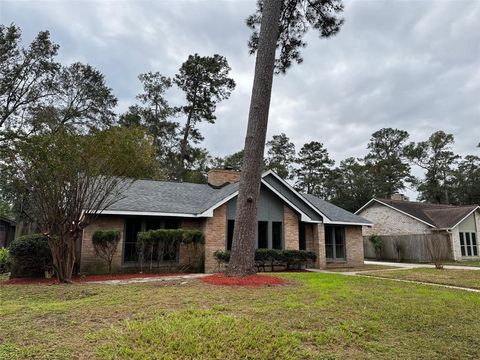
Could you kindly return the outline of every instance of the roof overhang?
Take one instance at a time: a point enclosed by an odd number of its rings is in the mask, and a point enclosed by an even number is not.
[[[480,209],[480,206],[477,206],[474,208],[466,215],[459,221],[453,226],[447,229],[452,229],[456,227],[460,224],[467,218],[476,211]]]

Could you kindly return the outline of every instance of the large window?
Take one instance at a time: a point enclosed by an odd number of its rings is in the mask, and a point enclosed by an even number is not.
[[[478,249],[477,244],[476,233],[465,232],[461,232],[459,233],[460,237],[460,242],[461,252],[462,256],[478,256]]]
[[[272,248],[281,250],[282,248],[282,222],[272,222]]]
[[[258,221],[258,247],[259,249],[264,248],[268,248],[268,222],[266,221]]]
[[[257,248],[264,248],[283,249],[283,223],[280,221],[275,221],[271,222],[267,221],[257,221]],[[235,222],[233,219],[227,221],[227,228],[226,249],[231,251],[232,245]]]
[[[345,227],[341,226],[325,226],[325,239],[326,259],[330,261],[341,261],[346,259],[345,242]]]
[[[299,250],[306,250],[306,224],[302,222],[299,222]]]
[[[177,229],[179,226],[179,220],[175,218],[165,218],[153,217],[145,218],[134,217],[126,219],[125,234],[124,259],[125,262],[133,262],[138,260],[137,248],[136,247],[137,236],[138,232],[159,229]],[[172,257],[167,251],[163,251],[162,259],[159,258],[161,252],[159,248],[154,248],[152,253],[145,254],[146,257],[155,261],[166,261],[175,260],[178,256],[178,250],[174,260]]]

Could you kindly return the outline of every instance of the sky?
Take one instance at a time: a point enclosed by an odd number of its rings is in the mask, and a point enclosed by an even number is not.
[[[373,132],[385,126],[408,130],[411,142],[425,140],[435,131],[442,130],[454,134],[456,142],[454,148],[459,154],[480,154],[480,149],[476,147],[480,140],[480,0],[345,0],[344,25],[339,34],[331,39],[321,39],[312,30],[306,37],[308,45],[303,51],[304,62],[291,68],[286,75],[278,75],[274,78],[268,136],[285,132],[295,144],[298,151],[305,142],[318,141],[323,142],[337,164],[346,157],[360,157],[366,154],[366,145]],[[0,23],[7,25],[13,22],[22,28],[24,42],[28,44],[40,30],[49,30],[53,40],[61,46],[58,59],[65,64],[79,61],[91,64],[105,74],[107,84],[119,99],[118,114],[127,109],[141,89],[137,76],[148,71],[156,71],[172,77],[189,54],[211,55],[217,53],[226,57],[232,69],[231,75],[238,85],[230,98],[217,106],[217,124],[202,124],[201,130],[205,137],[204,145],[214,156],[223,156],[243,149],[253,77],[254,57],[248,54],[247,42],[250,32],[245,23],[245,18],[255,10],[255,0],[194,0],[120,1],[116,0],[52,1],[0,0]],[[173,92],[173,102],[182,100]]]

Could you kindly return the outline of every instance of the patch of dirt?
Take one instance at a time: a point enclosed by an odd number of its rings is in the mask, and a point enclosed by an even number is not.
[[[241,277],[230,277],[223,274],[215,274],[201,278],[202,282],[213,285],[236,286],[252,286],[256,287],[261,286],[268,286],[285,284],[287,280],[280,278],[271,276],[261,275],[253,275]]]
[[[153,274],[142,274],[137,273],[133,274],[123,274],[101,275],[95,275],[79,276],[73,277],[72,281],[75,283],[83,283],[103,281],[116,280],[123,280],[151,278],[167,277],[183,275],[186,275],[186,273],[175,273]],[[57,278],[52,278],[48,279],[44,278],[14,278],[11,279],[0,281],[0,285],[30,285],[34,284],[37,285],[42,284],[49,285],[58,284]]]

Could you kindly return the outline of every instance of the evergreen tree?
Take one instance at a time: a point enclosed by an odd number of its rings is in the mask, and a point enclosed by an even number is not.
[[[313,141],[303,145],[295,162],[300,166],[296,171],[296,178],[297,176],[296,186],[300,191],[315,195],[324,198],[327,196],[327,181],[330,176],[331,168],[335,162],[329,156],[328,152],[320,142]]]
[[[420,193],[420,199],[428,202],[446,204],[451,203],[450,195],[453,179],[453,173],[454,165],[460,157],[451,150],[454,143],[454,138],[452,134],[447,134],[442,131],[437,131],[431,135],[427,141],[416,143],[410,143],[406,149],[406,153],[409,159],[421,168],[425,170],[425,178],[422,180],[417,180],[417,188]]]
[[[405,182],[411,180],[410,167],[405,155],[406,142],[409,137],[408,132],[402,130],[390,128],[384,128],[373,133],[367,147],[369,151],[364,160],[366,165],[371,173],[372,186],[376,196],[383,197],[389,197],[393,194],[405,188]]]
[[[271,140],[266,143],[267,148],[266,169],[272,170],[283,179],[292,179],[294,175],[293,163],[295,162],[295,146],[285,134],[281,132],[281,134],[273,136]]]

